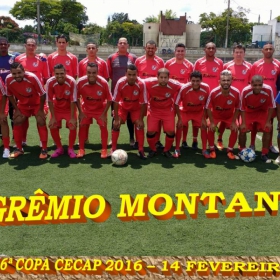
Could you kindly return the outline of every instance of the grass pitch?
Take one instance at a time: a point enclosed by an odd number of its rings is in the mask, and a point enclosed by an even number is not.
[[[260,256],[280,254],[279,244],[280,240],[279,230],[280,222],[279,216],[271,217],[267,212],[265,217],[240,218],[238,214],[236,218],[225,218],[224,211],[226,207],[219,205],[220,219],[207,219],[204,212],[207,208],[200,204],[198,218],[194,220],[189,217],[185,220],[172,219],[160,222],[151,216],[149,221],[122,222],[117,217],[120,207],[120,194],[129,194],[134,197],[138,194],[146,193],[150,196],[159,193],[165,193],[173,197],[177,193],[223,192],[228,206],[235,192],[243,192],[252,208],[256,207],[254,191],[280,191],[279,176],[279,167],[274,164],[264,164],[260,159],[260,152],[257,152],[257,159],[252,163],[246,164],[240,161],[229,161],[225,151],[217,153],[217,159],[207,160],[202,157],[201,150],[195,151],[191,149],[182,150],[182,156],[178,159],[168,159],[160,155],[152,159],[140,160],[136,155],[137,151],[129,150],[127,127],[122,125],[118,148],[128,151],[128,164],[123,167],[113,167],[110,159],[100,159],[100,134],[96,123],[90,130],[90,144],[86,146],[86,156],[82,159],[70,159],[66,154],[56,159],[39,160],[38,134],[32,119],[28,134],[28,146],[25,150],[25,154],[17,159],[9,160],[0,159],[1,180],[1,196],[22,196],[29,197],[38,187],[51,195],[59,196],[81,194],[87,196],[94,194],[100,194],[112,205],[111,217],[105,223],[96,223],[89,221],[84,224],[68,224],[28,226],[0,226],[0,254],[34,256],[62,255],[111,256],[115,255],[124,256],[146,255],[153,256],[186,255],[191,256],[218,255],[251,255]],[[64,128],[61,133],[63,143],[67,145],[68,131]],[[261,142],[257,139],[257,150],[260,151]],[[190,145],[192,133],[190,129],[188,140]],[[50,147],[49,155],[53,152],[54,147]],[[50,135],[49,146],[53,143]],[[269,155],[275,159],[277,155]],[[227,133],[224,138],[226,144]],[[164,136],[160,137],[164,143]]]

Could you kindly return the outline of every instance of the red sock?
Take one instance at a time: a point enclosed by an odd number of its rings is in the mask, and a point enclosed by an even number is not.
[[[27,133],[29,126],[29,119],[28,117],[25,121],[25,122],[22,123],[23,137],[22,135],[23,142],[26,142],[27,138]]]
[[[219,133],[218,140],[222,140],[223,134],[226,128],[226,123],[222,122],[221,121],[219,128]]]
[[[182,130],[184,134],[184,129],[180,129],[178,128],[176,129],[175,144],[175,149],[178,149],[176,150],[180,149],[180,145],[182,134]]]
[[[207,148],[207,130],[205,129],[201,129],[201,136],[202,146],[202,150],[206,150]]]
[[[68,147],[69,149],[73,149],[76,139],[77,130],[76,129],[72,130],[69,129],[69,143]]]
[[[135,132],[136,136],[136,140],[138,143],[139,151],[143,151],[144,150],[143,145],[144,147],[144,129],[138,129],[136,128]]]
[[[267,154],[269,153],[269,149],[267,148],[262,148],[262,155]]]
[[[87,126],[90,126],[88,125],[84,126],[80,126],[79,131],[79,147],[80,149],[84,149],[85,147],[85,142],[87,135],[87,130],[88,132]]]
[[[13,130],[14,138],[16,145],[18,149],[22,150],[22,126],[20,125],[14,125]]]
[[[117,144],[119,136],[120,131],[119,130],[115,131],[117,130],[112,130],[112,149],[113,151],[117,149]]]
[[[273,133],[273,126],[271,132],[271,137],[269,146],[270,148],[273,144],[272,145]]]
[[[188,131],[188,124],[187,126],[183,126],[183,132],[182,141],[184,142],[185,141],[186,142]]]
[[[88,140],[89,138],[89,130],[90,126],[88,126],[90,125],[86,126],[87,131],[86,129],[86,135],[84,136],[86,136],[85,140]]]
[[[237,140],[238,134],[236,131],[233,130],[232,129],[230,134],[228,147],[229,149],[233,149],[234,146]]]
[[[56,144],[57,148],[62,148],[62,146],[59,133],[59,128],[52,128],[54,129],[50,129],[51,135],[55,144]]]
[[[213,147],[214,147],[214,141],[215,137],[214,132],[209,129],[208,132],[207,136],[208,140],[208,141],[210,148]]]
[[[47,149],[48,135],[48,131],[46,126],[37,126],[37,129],[39,134],[40,140],[42,143],[42,149],[46,150]]]
[[[253,127],[251,131],[251,144],[249,145],[255,146],[256,135],[257,133],[257,129],[255,125],[253,125]]]
[[[108,131],[107,126],[100,126],[101,134],[101,139],[102,149],[107,149],[108,135]]]
[[[156,136],[156,142],[160,141],[160,137],[161,133],[162,122],[160,121],[158,126],[158,130]]]
[[[153,137],[148,137],[148,134],[147,136],[147,141],[151,150],[154,151],[156,151],[156,145],[157,139],[155,135],[151,136]]]
[[[198,127],[193,127],[193,142],[197,142],[198,133],[199,129]]]
[[[3,145],[5,149],[9,149],[10,138],[8,137],[6,137],[2,136]]]
[[[165,142],[164,152],[166,152],[170,150],[172,146],[174,141],[174,137],[169,137],[166,133]]]

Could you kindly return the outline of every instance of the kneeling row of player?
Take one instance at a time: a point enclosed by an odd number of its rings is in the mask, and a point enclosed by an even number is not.
[[[201,127],[202,151],[205,158],[215,158],[214,137],[218,124],[222,122],[231,130],[227,154],[230,159],[236,158],[232,151],[238,136],[238,118],[240,111],[242,120],[239,143],[241,148],[245,148],[246,134],[253,124],[257,126],[258,130],[264,132],[263,140],[262,159],[268,163],[268,149],[271,136],[271,120],[275,106],[273,95],[271,88],[264,84],[261,76],[253,76],[251,85],[244,88],[240,99],[240,92],[235,88],[231,86],[232,78],[230,71],[226,70],[222,71],[220,77],[220,86],[209,92],[209,86],[202,82],[202,76],[200,72],[196,71],[191,74],[191,81],[183,85],[169,78],[169,71],[164,68],[160,69],[156,78],[151,78],[144,81],[137,77],[137,68],[132,64],[127,67],[126,75],[118,81],[112,97],[107,81],[98,75],[98,65],[90,62],[87,67],[87,75],[81,78],[77,82],[71,77],[67,75],[64,66],[59,64],[54,67],[55,76],[49,79],[46,85],[47,99],[51,116],[49,124],[50,131],[57,148],[51,157],[56,158],[64,153],[59,133],[61,122],[65,118],[69,133],[68,155],[72,158],[85,156],[85,142],[89,128],[93,118],[97,121],[101,131],[101,139],[102,145],[101,158],[108,158],[107,149],[108,134],[107,125],[107,112],[113,100],[114,118],[112,132],[112,147],[111,152],[117,148],[117,142],[119,135],[120,125],[126,121],[128,112],[135,126],[136,137],[139,144],[139,157],[145,160],[144,146],[144,125],[143,118],[147,113],[147,139],[150,149],[148,157],[156,156],[156,143],[159,138],[158,132],[162,125],[166,135],[163,153],[166,157],[180,157],[180,142],[183,126],[187,126],[190,120],[197,131]],[[21,64],[14,62],[11,66],[11,73],[6,80],[6,90],[1,85],[2,101],[0,120],[2,126],[4,150],[3,157],[18,157],[24,153],[22,146],[23,134],[23,128],[29,117],[33,115],[36,117],[37,125],[42,147],[40,158],[47,159],[47,142],[48,134],[46,124],[45,92],[36,76],[31,73],[25,71]],[[17,147],[10,155],[9,146],[9,134],[5,111],[6,97],[7,95],[15,110],[13,134]],[[76,107],[79,112],[79,150],[77,156],[73,148],[76,138]],[[174,154],[169,153],[175,138],[175,118],[176,114],[178,119],[176,134],[176,145]],[[206,148],[208,140],[210,148],[210,154]],[[209,125],[205,122],[209,117]]]

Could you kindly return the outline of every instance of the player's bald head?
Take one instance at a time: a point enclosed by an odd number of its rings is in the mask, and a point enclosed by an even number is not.
[[[168,78],[170,73],[169,70],[166,68],[160,68],[157,73],[157,76],[160,76],[160,74],[167,74]]]
[[[220,79],[222,76],[226,76],[232,78],[232,74],[231,71],[227,70],[223,70],[220,74]]]
[[[260,75],[254,75],[251,80],[251,83],[259,82],[263,83],[263,77]]]

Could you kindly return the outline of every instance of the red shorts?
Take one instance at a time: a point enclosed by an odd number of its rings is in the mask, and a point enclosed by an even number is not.
[[[118,112],[120,118],[125,122],[126,122],[128,113],[130,113],[130,117],[132,121],[133,124],[135,121],[139,120],[140,116],[140,110],[127,110],[120,106]]]
[[[87,117],[83,119],[80,123],[80,126],[87,125],[89,125],[93,123],[93,119],[95,119],[97,124],[100,126],[106,126],[100,118],[100,117],[103,112],[103,109],[102,112],[93,114],[90,114],[86,113],[86,115]]]
[[[164,110],[156,110],[152,111],[148,111],[147,122],[147,131],[151,132],[155,132],[158,131],[158,126],[159,128],[160,123],[162,123],[164,132],[169,131],[175,131],[175,111],[173,110],[168,111],[168,110],[162,111]]]
[[[56,127],[61,128],[62,126],[62,120],[65,120],[66,122],[66,128],[69,128],[69,122],[71,119],[71,112],[65,112],[63,113],[59,112],[55,112],[56,124],[57,124]],[[50,115],[50,119],[52,119],[51,113]],[[76,115],[75,113],[75,117],[76,119]]]
[[[40,105],[30,106],[20,106],[19,104],[18,108],[21,113],[22,114],[28,118],[32,116],[35,116],[38,112],[40,108]]]
[[[260,111],[257,115],[253,114],[255,115],[249,114],[245,114],[245,119],[247,130],[248,131],[252,131],[254,125],[256,125],[257,129],[257,131],[262,132],[271,132],[269,131],[265,131],[264,128],[266,123],[267,117],[267,112],[261,113]]]
[[[201,124],[203,116],[203,111],[201,112],[185,112],[181,111],[181,115],[183,124],[183,126],[188,126],[188,122],[191,121],[192,121],[192,126],[195,127],[201,127]]]

